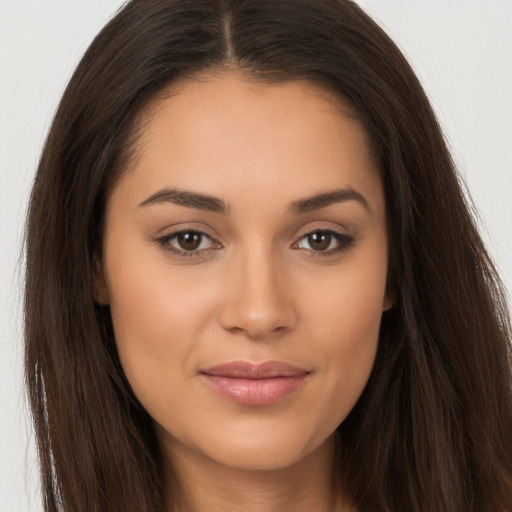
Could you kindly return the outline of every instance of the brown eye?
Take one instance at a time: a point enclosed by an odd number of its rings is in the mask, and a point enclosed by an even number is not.
[[[186,232],[182,232],[176,235],[176,242],[180,249],[187,251],[194,251],[198,249],[201,245],[203,237],[201,233],[193,231]]]
[[[157,238],[155,241],[166,251],[177,257],[193,256],[205,258],[211,250],[221,249],[222,245],[203,232],[194,230],[182,230]]]
[[[331,233],[323,231],[311,233],[307,236],[307,240],[310,248],[315,251],[324,251],[328,249],[331,245],[332,237]]]
[[[292,248],[306,250],[313,254],[329,256],[341,252],[350,248],[354,242],[354,238],[348,235],[343,234],[330,230],[317,230],[303,235],[296,243],[292,245]]]

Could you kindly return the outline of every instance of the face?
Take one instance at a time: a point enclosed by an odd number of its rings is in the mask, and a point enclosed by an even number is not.
[[[193,456],[234,468],[267,469],[286,467],[331,447],[334,431],[354,406],[367,381],[375,358],[381,314],[386,307],[387,243],[384,195],[377,167],[370,155],[362,124],[341,113],[342,107],[310,84],[288,83],[273,86],[250,83],[232,76],[190,80],[174,86],[168,96],[155,102],[141,121],[142,133],[134,163],[122,176],[108,199],[103,253],[95,293],[96,301],[110,304],[120,361],[133,391],[153,419],[165,453],[174,458]]]

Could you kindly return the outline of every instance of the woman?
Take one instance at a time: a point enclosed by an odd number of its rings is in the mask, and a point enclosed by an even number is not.
[[[45,505],[47,511],[352,510],[500,511],[509,509],[512,497],[510,326],[499,281],[476,230],[438,126],[418,80],[394,44],[354,3],[339,0],[219,1],[134,0],[126,5],[92,43],[65,92],[43,152],[31,199],[27,234],[26,375],[39,443]]]

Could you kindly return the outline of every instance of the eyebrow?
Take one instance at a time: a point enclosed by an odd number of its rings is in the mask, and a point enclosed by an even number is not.
[[[182,206],[224,214],[228,214],[228,208],[224,201],[215,197],[193,192],[176,189],[163,189],[158,191],[140,204],[139,207],[155,204],[170,202]]]
[[[289,211],[294,214],[300,214],[321,209],[336,203],[340,203],[352,200],[359,202],[365,209],[371,212],[371,210],[367,201],[362,194],[351,188],[347,188],[345,189],[338,189],[333,191],[323,192],[307,198],[292,202],[289,208]]]
[[[211,196],[189,191],[166,188],[158,191],[142,202],[139,207],[169,202],[178,205],[228,215],[229,211],[227,204],[221,199]],[[357,190],[349,188],[319,193],[313,196],[295,201],[291,203],[288,209],[289,212],[296,215],[318,210],[329,206],[333,204],[340,203],[352,200],[359,202],[366,210],[371,211],[367,201]]]

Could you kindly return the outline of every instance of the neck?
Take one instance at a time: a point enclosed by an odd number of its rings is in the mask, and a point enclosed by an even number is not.
[[[174,475],[169,481],[177,481],[180,491],[180,499],[176,501],[176,495],[169,496],[170,512],[225,512],[226,510],[250,512],[281,512],[285,510],[294,510],[294,512],[309,512],[313,510],[320,512],[349,512],[349,508],[343,504],[333,485],[332,479],[336,439],[332,438],[316,451],[293,464],[284,468],[261,470],[242,469],[227,467],[194,453],[186,452],[182,446],[173,446],[170,458],[172,469],[167,472]]]

